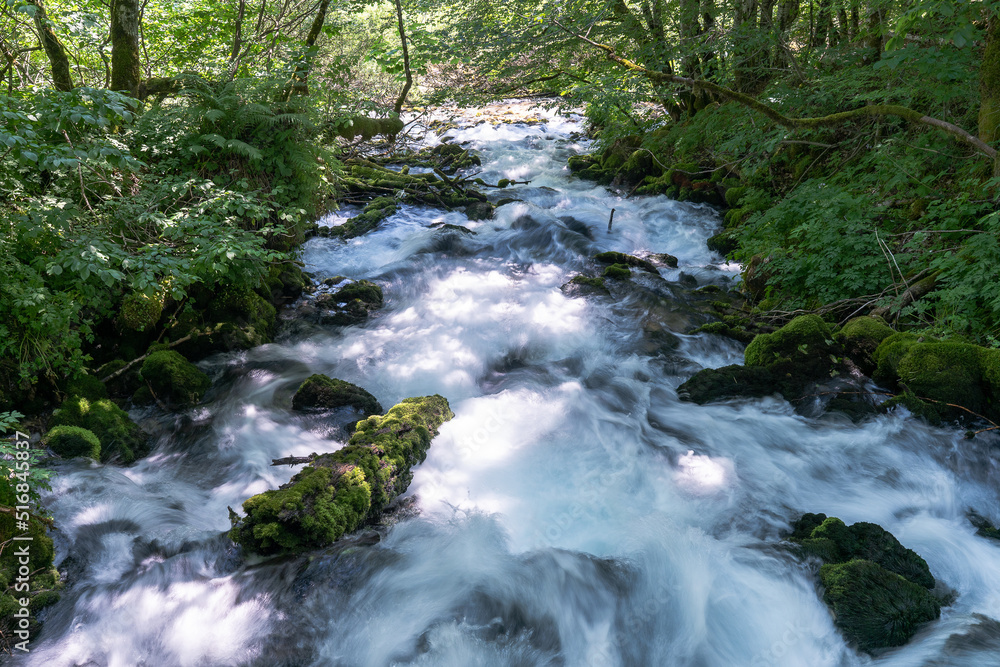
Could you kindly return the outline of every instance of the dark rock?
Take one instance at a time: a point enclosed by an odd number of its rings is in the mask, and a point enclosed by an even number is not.
[[[314,374],[305,380],[298,388],[292,399],[292,407],[296,410],[303,410],[313,408],[331,409],[344,406],[350,406],[366,415],[381,414],[382,408],[377,399],[365,389],[351,383],[319,374]]]

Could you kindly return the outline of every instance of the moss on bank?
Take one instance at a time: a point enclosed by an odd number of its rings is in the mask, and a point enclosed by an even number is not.
[[[181,408],[189,407],[199,402],[211,383],[211,379],[180,354],[172,350],[160,350],[149,355],[143,362],[139,375],[151,391],[154,397],[168,406],[172,405]]]
[[[50,425],[80,427],[93,433],[99,441],[98,456],[92,456],[103,461],[115,461],[128,465],[148,453],[148,438],[138,425],[133,422],[127,413],[109,399],[90,400],[81,396],[71,396],[54,411],[50,421]]]

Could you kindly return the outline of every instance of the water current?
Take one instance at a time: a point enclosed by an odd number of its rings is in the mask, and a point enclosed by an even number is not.
[[[778,397],[701,406],[678,401],[676,387],[700,368],[742,362],[742,348],[731,340],[707,334],[686,335],[696,317],[687,304],[698,285],[732,286],[739,269],[707,249],[705,241],[721,227],[713,209],[659,197],[626,197],[569,175],[565,159],[589,148],[578,119],[545,112],[536,124],[465,123],[449,135],[482,154],[482,179],[530,181],[495,194],[522,200],[501,206],[492,220],[471,222],[461,213],[405,205],[376,231],[351,241],[314,237],[301,255],[316,280],[337,275],[375,281],[385,289],[386,306],[363,325],[342,328],[292,324],[277,343],[200,362],[215,382],[204,404],[183,415],[134,414],[159,433],[151,456],[129,468],[63,461],[47,503],[56,520],[57,559],[70,584],[60,602],[50,609],[31,653],[11,662],[39,667],[287,666],[681,666],[1000,665],[1000,544],[978,537],[966,517],[968,507],[1000,519],[995,440],[927,426],[900,411],[855,424],[843,417],[803,417]],[[387,407],[406,397],[439,393],[448,398],[457,416],[442,428],[407,492],[408,501],[379,539],[354,539],[311,558],[245,559],[225,536],[229,507],[288,480],[297,468],[270,466],[271,458],[336,450],[347,438],[337,425],[290,411],[291,392],[312,372],[361,384]],[[934,576],[955,591],[955,601],[907,645],[872,659],[847,647],[817,591],[816,568],[781,545],[790,523],[804,511],[878,523],[926,559]],[[678,268],[634,279],[647,289],[584,297],[560,288],[604,250],[669,253],[680,259]],[[465,226],[475,234],[435,227],[439,222]],[[339,212],[322,221],[338,225],[348,214]]]

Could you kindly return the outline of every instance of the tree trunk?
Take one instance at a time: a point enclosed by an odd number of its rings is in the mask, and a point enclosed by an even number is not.
[[[74,88],[68,58],[65,49],[53,30],[51,22],[48,18],[42,0],[28,0],[28,3],[34,5],[36,9],[34,13],[34,22],[39,34],[39,40],[50,61],[53,85],[57,91],[68,91]]]
[[[870,0],[868,19],[868,32],[866,41],[869,49],[873,52],[868,62],[873,63],[880,59],[884,47],[883,32],[884,34],[883,26],[885,18],[885,10],[881,3],[881,0]]]
[[[397,13],[398,30],[401,41],[404,64],[405,78],[405,83],[398,97],[394,106],[395,115],[399,116],[408,93],[412,85],[412,75],[410,65],[407,41],[401,4],[401,0],[395,0],[395,5]]]
[[[827,45],[828,36],[831,31],[832,23],[831,0],[819,0],[819,9],[816,20],[815,29],[811,46],[816,47],[822,47]]]
[[[111,25],[110,34],[112,47],[111,64],[112,62],[111,89],[116,91],[125,92],[134,97],[138,94],[139,83],[141,79],[139,40],[139,24],[140,4],[139,0],[111,0]]]
[[[322,0],[305,41],[306,51],[303,57],[296,66],[291,79],[286,86],[285,91],[282,97],[285,102],[295,95],[303,95],[308,93],[308,77],[316,50],[315,45],[324,24],[330,0]]]

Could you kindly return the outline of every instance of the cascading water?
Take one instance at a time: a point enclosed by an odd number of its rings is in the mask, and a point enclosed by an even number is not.
[[[548,114],[540,125],[469,125],[451,134],[482,152],[484,180],[531,181],[502,193],[524,200],[500,207],[494,220],[471,223],[461,214],[405,206],[377,231],[351,241],[313,239],[303,256],[314,275],[372,279],[384,287],[387,306],[364,325],[343,329],[298,327],[282,342],[201,363],[216,381],[205,405],[183,416],[146,416],[162,433],[151,456],[130,468],[64,461],[47,502],[57,523],[57,550],[72,586],[46,616],[43,633],[17,664],[138,666],[257,665],[611,666],[856,665],[872,661],[846,647],[817,591],[812,567],[779,546],[790,520],[806,511],[881,524],[927,560],[934,576],[955,590],[955,602],[908,644],[875,659],[881,665],[1000,665],[1000,546],[976,535],[964,515],[968,507],[999,517],[995,460],[988,436],[967,442],[955,431],[930,428],[898,412],[856,425],[838,417],[804,418],[776,398],[697,407],[677,400],[676,387],[699,368],[740,362],[740,346],[714,335],[670,335],[667,346],[650,343],[649,321],[679,332],[688,321],[684,303],[692,275],[701,285],[731,281],[735,271],[704,245],[719,223],[713,210],[657,197],[622,198],[568,175],[565,160],[586,146],[573,138],[579,122]],[[314,371],[356,382],[389,406],[408,396],[440,393],[449,399],[457,417],[444,426],[407,492],[416,501],[378,544],[356,541],[311,559],[243,560],[221,532],[229,528],[227,507],[288,480],[294,470],[269,466],[272,458],[336,450],[346,439],[337,427],[289,412],[289,397],[299,382]],[[603,250],[668,252],[680,258],[679,269],[662,269],[657,301],[626,293],[585,298],[567,296],[559,287]],[[476,234],[430,227],[441,222],[466,226]],[[605,231],[611,207],[616,209],[614,231]]]

